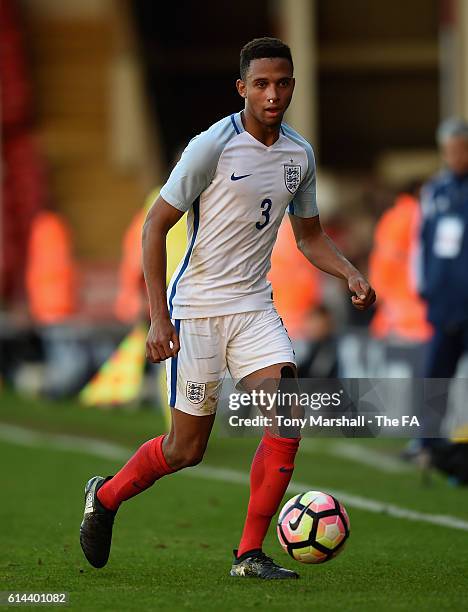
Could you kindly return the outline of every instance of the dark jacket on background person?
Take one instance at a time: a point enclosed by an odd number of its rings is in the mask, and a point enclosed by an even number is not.
[[[435,325],[446,328],[468,321],[468,238],[467,234],[468,220],[468,175],[458,176],[448,171],[444,171],[425,185],[422,191],[422,204],[423,222],[421,230],[421,267],[420,292],[428,305],[428,320]]]
[[[298,374],[299,378],[317,378],[321,379],[328,378],[336,378],[338,375],[338,357],[337,342],[335,337],[330,336],[321,340],[310,343],[308,353],[298,365]]]

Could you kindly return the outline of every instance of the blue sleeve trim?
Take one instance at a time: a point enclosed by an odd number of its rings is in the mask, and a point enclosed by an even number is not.
[[[179,161],[172,171],[166,183],[161,190],[161,196],[170,204],[184,212],[190,210],[196,198],[206,190],[212,181],[217,169],[220,157],[227,143],[237,136],[232,118],[228,115],[192,139],[185,149]]]
[[[178,358],[178,353],[176,356],[171,358],[171,384],[170,407],[174,408],[175,407],[177,391],[177,380]],[[175,328],[178,335],[180,334],[180,319],[176,319],[174,322]]]
[[[198,197],[193,204],[193,211],[194,215],[193,228],[192,239],[188,249],[185,255],[184,261],[174,282],[172,288],[171,293],[169,299],[169,313],[172,318],[173,306],[173,300],[175,296],[178,282],[188,266],[198,231],[199,225],[199,212],[200,198]]]
[[[294,216],[294,201],[291,201],[289,205],[288,210],[289,214],[293,214]]]
[[[230,117],[232,123],[235,130],[237,134],[240,134],[240,131],[236,123],[235,118],[235,114],[233,113]]]

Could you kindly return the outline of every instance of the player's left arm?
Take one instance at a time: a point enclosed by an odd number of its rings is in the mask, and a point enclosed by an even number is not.
[[[290,213],[290,218],[298,248],[311,263],[318,268],[338,278],[346,280],[350,291],[354,294],[351,299],[354,306],[361,311],[370,307],[376,300],[375,292],[367,280],[346,258],[323,230],[318,215],[311,217],[300,217]]]

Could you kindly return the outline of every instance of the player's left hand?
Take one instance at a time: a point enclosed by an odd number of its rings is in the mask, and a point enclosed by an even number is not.
[[[353,306],[359,310],[365,310],[371,306],[376,300],[376,295],[374,290],[367,281],[361,274],[356,274],[348,278],[348,284],[350,291],[354,294],[351,299]]]

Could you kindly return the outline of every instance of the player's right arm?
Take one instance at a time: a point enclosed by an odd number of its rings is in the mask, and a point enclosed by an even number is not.
[[[148,213],[143,230],[143,269],[149,295],[151,324],[147,339],[146,351],[149,361],[158,362],[176,355],[180,347],[177,333],[170,319],[166,296],[166,237],[169,230],[193,204],[198,197],[210,184],[214,176],[220,155],[226,143],[235,133],[230,119],[226,118],[191,140],[161,191],[160,195]]]
[[[144,224],[142,237],[143,255],[143,270],[149,298],[151,323],[146,342],[146,358],[152,362],[157,363],[176,355],[180,348],[179,339],[175,328],[171,322],[167,304],[166,291],[166,238],[169,231],[179,220],[183,216],[184,212],[172,206],[159,196],[149,211]]]

